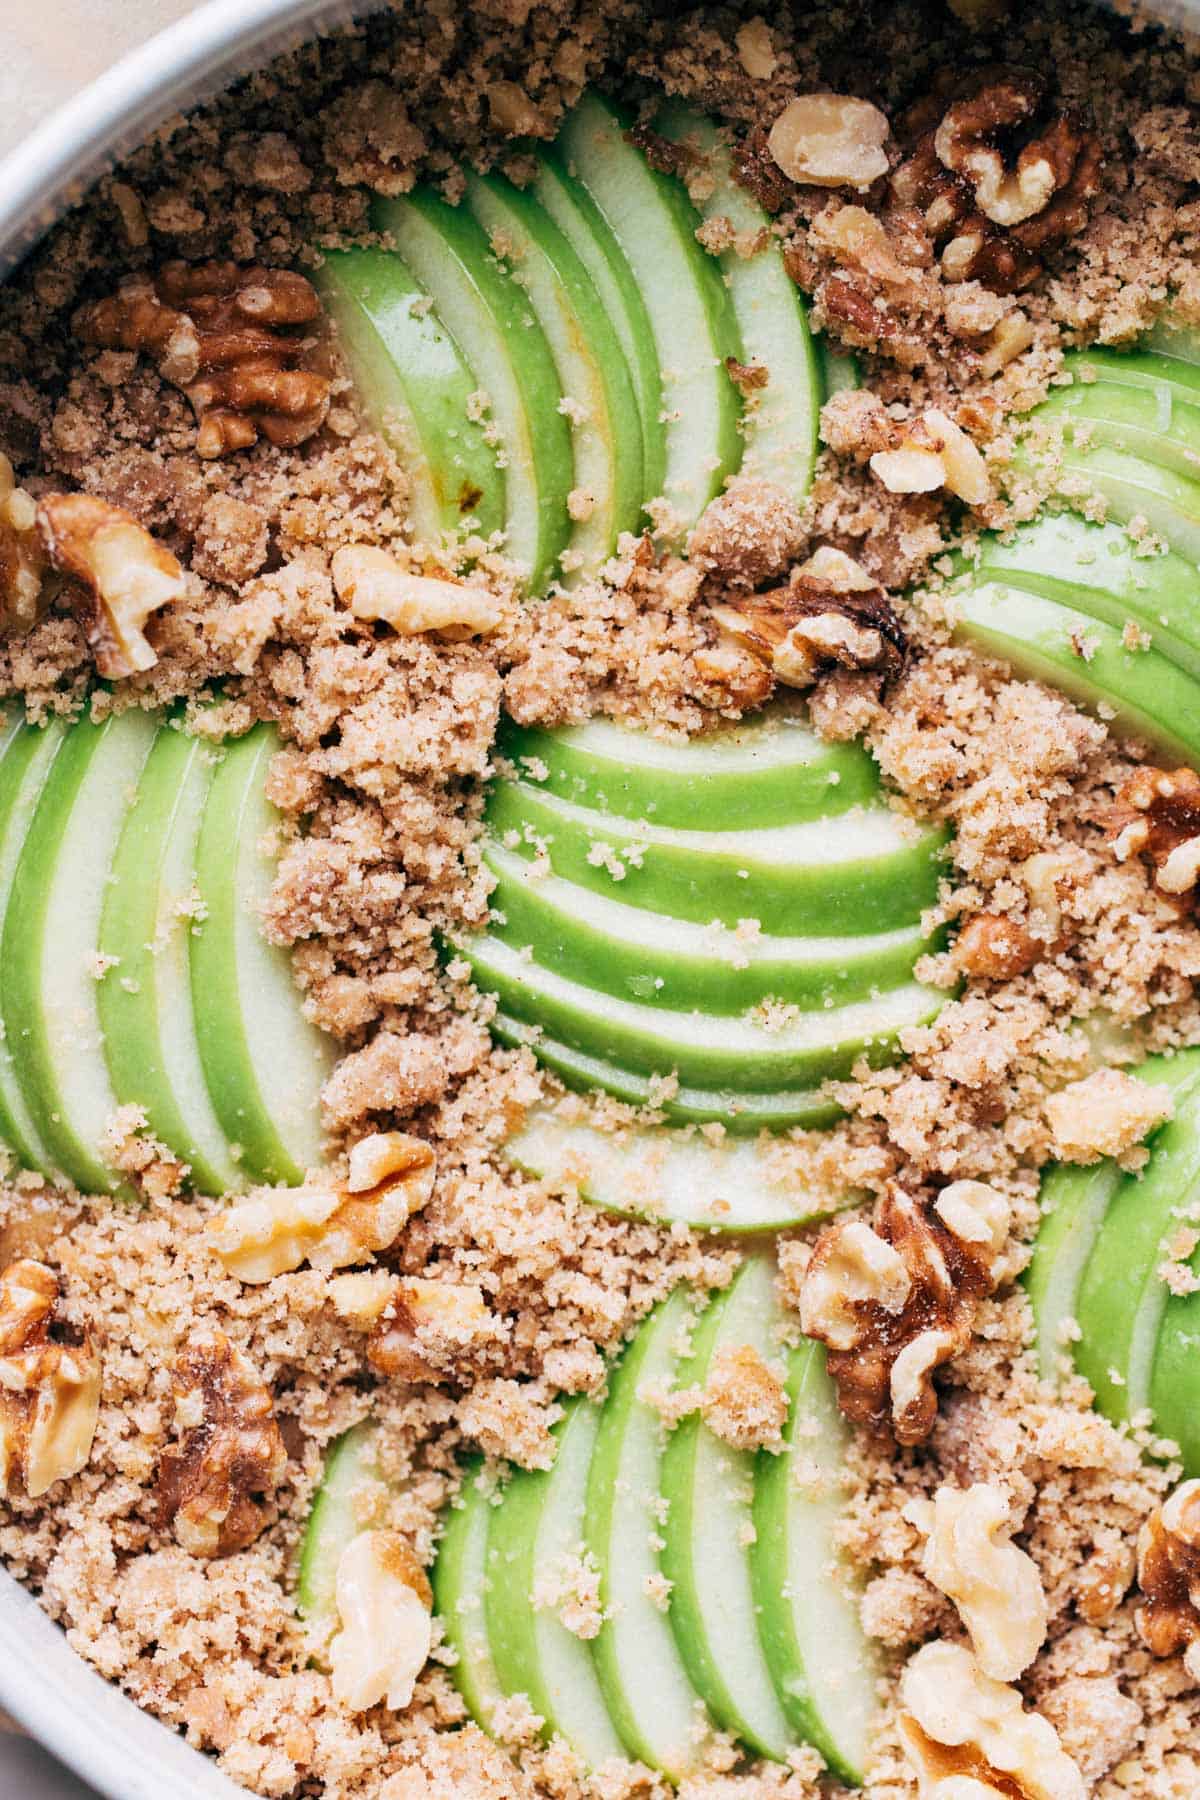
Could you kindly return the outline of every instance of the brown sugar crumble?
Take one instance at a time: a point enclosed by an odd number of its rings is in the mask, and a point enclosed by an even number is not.
[[[833,1084],[844,1118],[785,1147],[827,1212],[855,1192],[856,1212],[780,1240],[780,1290],[794,1324],[823,1336],[854,1419],[841,1549],[863,1580],[862,1621],[881,1651],[883,1715],[865,1800],[916,1800],[915,1732],[931,1769],[948,1768],[920,1680],[940,1659],[976,1710],[972,1798],[1056,1790],[984,1784],[994,1720],[1035,1719],[1071,1800],[1191,1800],[1200,1790],[1199,1626],[1174,1467],[1095,1414],[1081,1379],[1053,1391],[1036,1374],[1021,1272],[1037,1225],[1038,1170],[1051,1158],[1139,1160],[1164,1108],[1118,1066],[1200,1039],[1195,775],[1163,772],[1064,697],[950,641],[941,596],[951,554],[1036,509],[1012,455],[1020,418],[1051,390],[1071,345],[1129,345],[1163,310],[1200,326],[1198,64],[1188,49],[1072,0],[1034,10],[980,0],[841,1],[810,13],[566,0],[415,0],[302,47],[139,148],[49,235],[0,293],[0,686],[35,719],[92,706],[179,704],[190,727],[215,739],[267,718],[281,732],[268,789],[285,822],[265,932],[290,952],[307,1014],[343,1044],[323,1099],[334,1172],[294,1216],[267,1191],[268,1242],[205,1198],[182,1198],[182,1170],[126,1116],[113,1137],[137,1204],[78,1198],[19,1174],[0,1184],[0,1334],[34,1386],[57,1384],[59,1433],[31,1445],[32,1398],[0,1408],[0,1555],[89,1661],[253,1792],[283,1800],[667,1800],[666,1782],[628,1764],[588,1780],[513,1702],[504,1745],[468,1722],[437,1621],[410,1699],[316,1665],[294,1601],[298,1544],[328,1444],[370,1416],[382,1479],[361,1495],[364,1527],[419,1601],[463,1452],[545,1469],[565,1396],[603,1392],[609,1357],[673,1287],[725,1288],[743,1255],[738,1242],[602,1212],[515,1172],[499,1146],[554,1080],[488,1036],[488,1008],[438,940],[486,921],[490,880],[478,848],[498,716],[550,726],[606,714],[678,737],[762,705],[778,682],[802,687],[821,735],[870,744],[896,809],[956,833],[918,975],[947,995],[935,1021],[903,1032],[904,1060]],[[603,575],[528,603],[496,543],[476,536],[447,564],[409,543],[404,464],[368,423],[321,318],[313,281],[324,250],[371,241],[370,202],[430,179],[457,199],[465,161],[528,179],[528,151],[594,83],[649,115],[657,95],[680,95],[727,128],[740,181],[768,210],[827,348],[858,351],[863,383],[824,405],[815,486],[803,508],[770,482],[739,478],[707,508],[685,555],[630,537]],[[925,1529],[946,1493],[999,1492],[1007,1563],[1037,1595],[1037,1643],[996,1681],[965,1647],[964,1572],[934,1582]],[[787,1405],[777,1370],[748,1349],[725,1354],[690,1401],[732,1447],[777,1449]],[[813,1800],[847,1792],[807,1750],[788,1766],[754,1762],[723,1741],[681,1800]],[[121,530],[140,579],[106,587],[70,529]],[[601,1628],[595,1571],[579,1559],[552,1599],[581,1638]],[[400,1163],[356,1187],[355,1148],[383,1138]],[[738,363],[731,376],[752,400],[763,372]],[[820,102],[824,155],[803,152]]]

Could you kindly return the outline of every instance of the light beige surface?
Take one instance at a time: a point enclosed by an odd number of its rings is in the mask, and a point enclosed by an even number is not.
[[[200,0],[0,0],[0,156],[12,148],[29,130],[122,55],[196,7]]]

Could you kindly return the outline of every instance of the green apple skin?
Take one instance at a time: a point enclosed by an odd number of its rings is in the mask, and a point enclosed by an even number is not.
[[[211,746],[169,725],[160,730],[148,757],[114,857],[101,919],[99,953],[110,965],[98,984],[98,1006],[109,1073],[118,1102],[143,1107],[152,1134],[189,1165],[189,1185],[214,1196],[241,1185],[241,1171],[231,1158],[207,1094],[192,1022],[187,945],[189,922],[174,911],[193,886],[195,839],[210,780]]]
[[[1108,1161],[1098,1166],[1053,1168],[1044,1175],[1040,1194],[1041,1220],[1032,1258],[1023,1278],[1034,1319],[1039,1377],[1056,1385],[1073,1367],[1071,1344],[1075,1329],[1080,1285],[1088,1262],[1103,1232],[1111,1203],[1123,1177],[1115,1162]]]
[[[668,1120],[681,1125],[719,1122],[735,1136],[755,1135],[764,1130],[817,1129],[835,1122],[842,1110],[822,1092],[814,1090],[777,1090],[768,1094],[742,1093],[727,1089],[698,1089],[683,1085],[663,1092],[661,1084],[609,1060],[590,1056],[546,1035],[537,1027],[500,1010],[490,1024],[494,1036],[507,1046],[532,1048],[540,1062],[572,1089],[585,1091],[601,1090],[635,1107],[651,1106]]]
[[[1038,421],[1053,421],[1070,431],[1081,425],[1091,443],[1110,445],[1116,449],[1189,478],[1196,474],[1200,437],[1200,391],[1193,390],[1193,403],[1182,402],[1168,388],[1156,390],[1104,381],[1053,389],[1038,410]]]
[[[492,1509],[487,1544],[487,1631],[496,1673],[506,1695],[525,1695],[542,1721],[543,1739],[563,1738],[590,1771],[623,1756],[623,1748],[608,1715],[588,1644],[566,1628],[554,1609],[537,1603],[538,1584],[566,1559],[580,1554],[588,1475],[600,1420],[600,1408],[584,1397],[570,1402],[565,1417],[555,1429],[556,1453],[552,1469],[542,1471],[516,1470],[505,1488],[500,1505]]]
[[[539,320],[555,362],[563,396],[579,410],[570,417],[575,486],[591,496],[591,512],[574,523],[562,562],[567,586],[582,575],[594,575],[615,552],[620,535],[637,530],[645,497],[641,423],[635,391],[618,336],[569,241],[537,201],[499,174],[467,177],[467,202]]]
[[[876,764],[861,744],[824,744],[794,710],[775,705],[762,713],[683,744],[672,744],[603,719],[582,726],[555,730],[519,725],[504,716],[497,740],[497,753],[511,762],[521,779],[563,800],[607,814],[679,829],[709,829],[715,820],[736,818],[740,829],[766,828],[832,816],[876,799],[880,784]]]
[[[1082,478],[1104,499],[1110,517],[1126,523],[1135,518],[1144,518],[1153,532],[1160,535],[1177,554],[1200,563],[1200,484],[1168,468],[1162,467],[1102,442],[1086,449],[1067,441],[1054,455],[1069,476]]]
[[[1156,1434],[1176,1444],[1186,1477],[1200,1476],[1200,1313],[1195,1293],[1167,1296],[1158,1339],[1149,1395]],[[1200,1273],[1200,1260],[1194,1252],[1188,1263],[1193,1276]]]
[[[754,1485],[752,1571],[762,1641],[782,1705],[793,1731],[820,1751],[834,1773],[853,1785],[861,1785],[877,1703],[878,1662],[861,1626],[857,1596],[838,1552],[836,1532],[843,1505],[844,1456],[849,1434],[840,1413],[821,1344],[805,1340],[789,1354],[789,1413],[782,1454],[760,1451]]]
[[[935,901],[948,840],[947,830],[919,828],[880,807],[767,831],[680,832],[596,813],[553,797],[524,782],[501,782],[492,787],[485,817],[504,846],[529,857],[544,842],[554,874],[630,904],[706,925],[716,919],[731,927],[750,917],[769,935],[855,936],[887,931],[909,923]],[[626,870],[618,882],[609,870],[615,856]]]
[[[604,1623],[592,1644],[594,1660],[610,1718],[629,1756],[678,1781],[699,1763],[712,1726],[691,1682],[666,1613],[659,1608],[648,1585],[662,1574],[655,1546],[662,1528],[658,1504],[664,1436],[661,1416],[638,1389],[673,1386],[684,1338],[694,1320],[686,1291],[678,1289],[641,1324],[611,1376],[588,1479],[585,1541],[599,1571]]]
[[[486,1624],[487,1544],[493,1506],[482,1459],[476,1457],[464,1465],[460,1494],[443,1515],[443,1531],[431,1579],[436,1614],[440,1617],[448,1646],[456,1653],[453,1679],[472,1718],[485,1731],[491,1731],[496,1708],[505,1697],[494,1663]]]
[[[69,726],[59,718],[40,728],[22,723],[15,708],[8,721],[0,774],[0,934],[7,914],[16,868],[46,780]],[[21,1166],[54,1179],[60,1174],[38,1129],[23,1094],[7,1033],[0,1033],[0,1137]]]
[[[1200,404],[1200,370],[1186,353],[1184,334],[1172,334],[1169,348],[1166,340],[1158,341],[1153,331],[1138,349],[1117,351],[1100,346],[1069,353],[1064,359],[1064,372],[1075,377],[1077,385],[1105,383],[1132,387],[1156,393],[1163,391],[1185,403]]]
[[[1156,1346],[1168,1293],[1157,1272],[1164,1256],[1164,1242],[1176,1220],[1176,1212],[1200,1179],[1200,1090],[1195,1085],[1181,1096],[1172,1119],[1149,1139],[1153,1157],[1142,1177],[1124,1177],[1110,1201],[1106,1218],[1079,1285],[1076,1315],[1080,1334],[1074,1348],[1075,1365],[1093,1388],[1099,1409],[1114,1422],[1130,1421],[1151,1404],[1151,1386]]]
[[[666,1506],[661,1569],[671,1583],[670,1617],[676,1645],[692,1682],[719,1726],[735,1734],[758,1755],[784,1762],[796,1743],[772,1681],[762,1646],[751,1568],[752,1502],[757,1460],[753,1452],[736,1450],[713,1434],[699,1412],[692,1412],[670,1434],[662,1460],[661,1491]],[[748,1345],[768,1364],[777,1359],[781,1318],[774,1296],[774,1261],[760,1254],[746,1260],[729,1289],[713,1300],[695,1330],[691,1353],[677,1375],[679,1388],[704,1387],[719,1352]]]
[[[569,173],[556,149],[547,147],[537,153],[537,168],[532,187],[533,194],[574,248],[616,333],[634,387],[642,432],[643,499],[661,492],[666,460],[666,427],[663,402],[663,384],[651,321],[633,272],[607,222],[586,189]]]
[[[872,938],[758,938],[742,945],[735,937],[717,942],[711,929],[636,909],[536,871],[533,865],[491,843],[484,856],[498,883],[490,898],[494,916],[491,933],[513,947],[533,946],[538,963],[572,980],[622,998],[677,1011],[699,1010],[716,1015],[738,1015],[770,997],[809,1010],[843,1006],[909,982],[916,960],[936,945],[922,936],[920,924]]]
[[[228,1141],[240,1151],[240,1164],[251,1181],[296,1184],[321,1158],[319,1094],[332,1062],[332,1045],[304,1020],[288,954],[263,938],[257,910],[269,892],[275,867],[262,842],[279,823],[263,792],[267,764],[278,743],[270,728],[261,725],[223,749],[216,764],[197,840],[195,878],[205,913],[190,939],[190,982],[200,1054],[212,1103]]]
[[[343,1551],[366,1527],[360,1498],[380,1481],[377,1462],[377,1430],[367,1421],[342,1434],[327,1450],[323,1473],[310,1512],[301,1546],[297,1584],[297,1609],[307,1626],[311,1656],[324,1668],[328,1668],[328,1646],[341,1623],[336,1598],[336,1575]]]
[[[681,1223],[699,1231],[744,1236],[794,1228],[827,1215],[827,1201],[808,1192],[794,1171],[785,1146],[729,1136],[715,1144],[692,1132],[669,1132],[660,1127],[608,1127],[577,1110],[577,1101],[531,1108],[518,1131],[506,1140],[501,1153],[508,1162],[542,1182],[553,1192],[575,1196],[618,1215],[646,1218],[662,1226]],[[863,1196],[848,1191],[844,1204],[855,1205]]]
[[[558,408],[562,395],[551,351],[523,292],[498,266],[485,231],[464,207],[452,207],[430,191],[419,190],[400,199],[377,202],[373,215],[376,227],[393,240],[407,266],[430,294],[442,324],[453,337],[483,391],[491,398],[491,418],[498,431],[506,458],[506,551],[527,567],[530,590],[540,593],[549,584],[569,535],[568,497],[573,484],[573,458],[568,422]]]
[[[826,335],[822,334],[814,339],[814,350],[824,401],[839,392],[858,390],[861,386],[861,377],[857,361],[853,354],[834,347]]]
[[[479,384],[449,334],[434,315],[428,296],[397,255],[373,249],[328,252],[315,278],[351,369],[369,420],[398,451],[410,483],[409,509],[414,536],[420,541],[436,541],[440,535],[471,528],[488,537],[504,528],[505,479],[481,422],[471,416],[471,398]]]
[[[137,782],[157,729],[150,715],[134,710],[96,723],[87,713],[68,730],[55,756],[28,827],[10,891],[0,955],[0,1004],[14,1068],[30,1115],[57,1168],[84,1193],[113,1193],[123,1188],[120,1176],[102,1159],[103,1136],[117,1108],[105,1061],[93,964],[108,873],[127,808],[127,796]]]

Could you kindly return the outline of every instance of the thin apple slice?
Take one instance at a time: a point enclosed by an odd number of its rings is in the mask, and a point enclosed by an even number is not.
[[[575,1097],[534,1107],[502,1148],[505,1158],[555,1192],[577,1195],[609,1212],[714,1232],[744,1234],[789,1229],[828,1215],[827,1198],[814,1195],[803,1182],[797,1149],[783,1140],[762,1137],[711,1142],[693,1130],[672,1131],[659,1127],[614,1125],[602,1119]],[[859,1195],[846,1194],[844,1204],[854,1204]]]
[[[467,177],[467,203],[488,236],[491,246],[524,294],[543,331],[557,367],[563,409],[570,423],[574,466],[571,534],[561,560],[566,578],[595,574],[615,552],[620,534],[637,530],[644,498],[641,421],[633,385],[618,336],[569,241],[535,199],[498,174]]]
[[[190,980],[199,1049],[209,1094],[223,1130],[250,1181],[298,1183],[321,1159],[320,1091],[332,1064],[333,1043],[305,1020],[288,953],[264,938],[260,914],[274,879],[273,837],[280,822],[264,791],[267,763],[279,744],[270,726],[260,725],[222,750],[215,768],[197,840],[195,878],[204,913],[190,940]]]
[[[1084,384],[1103,382],[1139,388],[1187,402],[1200,403],[1200,372],[1193,334],[1172,334],[1169,343],[1152,331],[1135,350],[1114,350],[1098,345],[1070,353],[1064,358],[1063,371]],[[1192,354],[1187,353],[1189,343],[1192,347]]]
[[[819,1750],[835,1773],[856,1786],[863,1781],[870,1735],[878,1707],[879,1664],[861,1626],[857,1595],[836,1538],[844,1503],[845,1451],[849,1440],[820,1344],[804,1341],[790,1353],[788,1388],[790,1407],[783,1454],[760,1451],[754,1489],[752,1571],[763,1643],[780,1698],[793,1730]]]
[[[1110,1205],[1123,1177],[1115,1162],[1107,1161],[1097,1166],[1051,1168],[1043,1177],[1040,1193],[1041,1220],[1033,1255],[1023,1278],[1033,1312],[1038,1370],[1041,1378],[1056,1385],[1073,1366],[1071,1344],[1077,1332],[1078,1295],[1084,1272],[1104,1228]]]
[[[571,244],[585,268],[602,307],[616,333],[635,389],[642,433],[643,498],[660,493],[666,462],[666,432],[663,414],[663,387],[652,325],[636,279],[614,235],[586,189],[568,173],[555,149],[539,150],[532,192]]]
[[[491,1514],[487,1550],[487,1629],[495,1670],[506,1695],[524,1695],[542,1720],[545,1740],[561,1736],[590,1771],[623,1756],[623,1747],[608,1715],[589,1645],[562,1622],[553,1596],[556,1583],[570,1582],[571,1567],[581,1559],[588,1475],[600,1423],[601,1409],[587,1398],[576,1398],[555,1430],[556,1456],[549,1471],[516,1470]]]
[[[931,1021],[943,1002],[943,995],[912,981],[866,1001],[835,1008],[793,1013],[777,1025],[750,1017],[723,1017],[658,1008],[616,998],[543,968],[521,951],[488,934],[457,943],[481,992],[496,995],[502,1011],[537,1025],[587,1055],[608,1059],[646,1075],[675,1076],[686,1085],[763,1093],[846,1074],[861,1056],[874,1063],[887,1056],[901,1030]]]
[[[495,1710],[505,1697],[494,1663],[486,1624],[487,1548],[492,1506],[492,1487],[485,1474],[482,1459],[476,1458],[464,1465],[460,1492],[443,1516],[443,1531],[432,1576],[435,1609],[443,1624],[447,1644],[454,1654],[453,1679],[471,1716],[484,1731],[491,1731]]]
[[[965,590],[954,598],[958,634],[988,653],[1057,688],[1085,707],[1099,711],[1119,731],[1148,738],[1181,760],[1200,761],[1200,682],[1151,645],[1148,649],[1126,648],[1121,632],[1106,622],[1058,601],[990,580]]]
[[[632,1106],[644,1108],[678,1124],[721,1123],[729,1133],[742,1136],[767,1130],[818,1129],[838,1119],[841,1108],[823,1091],[776,1089],[769,1093],[740,1093],[727,1089],[703,1089],[659,1081],[637,1073],[613,1061],[588,1055],[544,1034],[541,1028],[498,1010],[491,1020],[491,1032],[500,1042],[515,1047],[530,1047],[541,1064],[557,1075],[570,1088],[586,1091],[601,1090]]]
[[[451,206],[423,189],[403,198],[377,202],[374,216],[379,229],[393,241],[407,267],[430,295],[439,317],[476,377],[477,410],[486,407],[502,448],[506,480],[507,552],[527,569],[530,588],[537,593],[549,583],[569,534],[568,496],[574,481],[569,424],[559,408],[562,395],[552,354],[528,300],[496,263],[485,231],[465,208]]]
[[[56,1166],[84,1193],[112,1193],[122,1186],[121,1178],[104,1159],[103,1142],[118,1105],[108,1073],[99,1011],[96,955],[109,872],[129,804],[157,731],[157,718],[136,708],[98,723],[86,713],[67,731],[47,774],[13,877],[0,956],[0,993],[6,1037],[28,1111]]]
[[[1195,1084],[1180,1095],[1173,1118],[1150,1139],[1151,1161],[1143,1175],[1124,1177],[1111,1198],[1105,1221],[1079,1283],[1076,1312],[1079,1334],[1074,1350],[1076,1365],[1092,1387],[1100,1410],[1115,1421],[1132,1420],[1151,1404],[1151,1384],[1158,1339],[1168,1292],[1158,1272],[1165,1255],[1165,1241],[1178,1222],[1178,1211],[1200,1180],[1200,1089]],[[1171,1071],[1152,1071],[1163,1081]]]
[[[487,537],[503,528],[505,516],[505,476],[471,401],[479,383],[435,313],[430,298],[397,255],[376,249],[329,252],[315,277],[369,419],[399,453],[409,486],[407,501],[412,532],[419,541],[436,542],[441,535],[470,528]]]
[[[857,361],[853,354],[834,346],[825,332],[814,339],[814,346],[823,397],[822,403],[838,392],[849,390],[858,390],[861,386],[861,377]]]
[[[1168,1294],[1155,1352],[1150,1395],[1156,1433],[1176,1444],[1187,1477],[1200,1476],[1200,1368],[1196,1352],[1200,1341],[1200,1305],[1197,1300],[1198,1288],[1188,1293]],[[1200,1277],[1200,1259],[1194,1251],[1187,1264],[1192,1279]]]
[[[1144,519],[1151,530],[1165,540],[1172,550],[1194,562],[1200,562],[1200,482],[1101,442],[1087,449],[1068,442],[1055,451],[1055,459],[1071,478],[1080,478],[1105,500],[1109,516],[1126,523],[1136,518]]]
[[[751,1569],[752,1505],[758,1461],[754,1452],[735,1449],[718,1437],[695,1411],[672,1431],[662,1460],[661,1491],[666,1506],[662,1571],[670,1582],[670,1618],[677,1648],[692,1681],[718,1725],[733,1733],[758,1754],[781,1763],[797,1744],[774,1686],[765,1655]],[[729,1290],[714,1299],[696,1327],[691,1352],[677,1374],[679,1388],[703,1388],[721,1352],[749,1346],[767,1364],[779,1360],[781,1315],[774,1295],[774,1262],[762,1254],[746,1259]]]
[[[1150,387],[1099,379],[1054,389],[1038,409],[1038,422],[1051,421],[1090,444],[1104,444],[1193,480],[1200,465],[1200,383],[1189,390],[1190,402],[1180,398],[1177,389],[1165,383]]]
[[[20,709],[14,707],[5,717],[5,738],[0,770],[0,933],[7,915],[16,868],[47,777],[69,727],[62,719],[54,718],[41,728],[25,724]],[[59,1172],[25,1100],[7,1031],[0,1031],[0,1137],[22,1166],[53,1179]]]
[[[528,945],[541,966],[617,997],[672,1010],[735,1016],[769,999],[809,1010],[852,1004],[911,980],[915,963],[931,946],[917,922],[893,932],[859,937],[769,937],[696,924],[640,908],[565,881],[492,842],[483,853],[498,882],[491,896],[493,935],[518,949]]]
[[[608,1713],[629,1755],[677,1781],[699,1764],[712,1724],[689,1676],[661,1599],[662,1577],[658,1550],[663,1522],[660,1496],[665,1425],[650,1396],[670,1390],[695,1317],[688,1291],[678,1288],[641,1325],[612,1374],[588,1477],[585,1540],[599,1573],[604,1622],[592,1650]]]
[[[352,1540],[372,1523],[371,1508],[382,1484],[377,1465],[377,1430],[371,1423],[365,1422],[343,1433],[327,1450],[320,1484],[313,1499],[300,1550],[296,1596],[298,1614],[306,1622],[309,1652],[321,1667],[326,1667],[329,1641],[341,1625],[336,1596],[337,1570],[342,1554]]]
[[[190,897],[194,888],[196,839],[212,776],[214,747],[169,723],[160,730],[147,759],[114,856],[100,924],[99,949],[105,969],[98,986],[98,1007],[110,1077],[118,1102],[143,1107],[151,1133],[190,1166],[189,1185],[214,1195],[241,1186],[244,1180],[209,1098],[196,1037],[189,976]]]
[[[629,819],[644,818],[660,826],[709,829],[714,822],[736,817],[740,829],[762,828],[833,815],[875,798],[879,789],[878,769],[862,744],[830,744],[819,738],[800,713],[778,704],[733,725],[684,741],[670,741],[602,718],[553,731],[502,719],[496,750],[518,768],[521,778],[570,802]]]
[[[651,322],[662,383],[667,426],[666,463],[661,497],[667,501],[671,518],[657,520],[665,538],[675,542],[687,532],[741,462],[740,401],[725,365],[727,357],[743,360],[736,316],[716,262],[701,249],[694,235],[700,220],[681,183],[652,169],[628,136],[628,122],[609,101],[588,93],[566,119],[558,145],[568,169],[588,191],[632,269]]]
[[[823,392],[804,299],[785,267],[772,221],[733,175],[729,151],[715,125],[678,103],[670,103],[656,119],[654,128],[669,140],[696,149],[704,165],[706,197],[697,203],[703,220],[726,219],[740,241],[717,259],[731,298],[741,336],[745,363],[765,373],[765,383],[751,393],[744,418],[746,445],[741,473],[775,483],[801,503],[811,485],[817,450],[817,429]]]

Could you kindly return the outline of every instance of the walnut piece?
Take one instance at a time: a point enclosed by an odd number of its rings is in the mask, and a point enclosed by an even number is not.
[[[953,947],[952,959],[956,967],[969,976],[991,980],[1010,980],[1032,968],[1046,948],[1021,925],[1002,914],[980,913],[971,917],[962,928]]]
[[[301,1187],[264,1189],[232,1205],[209,1220],[205,1234],[227,1272],[248,1283],[263,1283],[306,1262],[324,1273],[363,1261],[392,1245],[408,1220],[430,1200],[436,1171],[434,1152],[422,1139],[397,1132],[373,1134],[359,1141],[351,1152],[348,1180],[338,1185],[316,1172]]]
[[[814,93],[793,98],[774,122],[768,136],[768,148],[777,165],[791,180],[816,186],[865,188],[889,170],[885,147],[890,131],[888,120],[880,110],[865,100],[829,93]]]
[[[99,675],[107,679],[120,679],[155,666],[158,656],[144,634],[146,623],[155,612],[182,595],[186,583],[180,563],[126,511],[92,496],[83,493],[46,495],[37,508],[38,529],[47,557],[55,569],[80,584],[78,614]]]
[[[714,1434],[735,1448],[748,1450],[781,1443],[788,1412],[788,1400],[785,1386],[752,1345],[726,1345],[715,1356],[701,1397],[700,1412]]]
[[[981,505],[991,497],[991,485],[984,458],[965,431],[943,411],[930,407],[902,434],[895,448],[878,451],[869,458],[871,470],[891,493],[921,493],[944,488],[970,505]]]
[[[163,1454],[158,1483],[159,1526],[173,1525],[179,1545],[197,1557],[225,1556],[251,1545],[267,1523],[269,1502],[287,1467],[287,1453],[274,1413],[272,1395],[246,1357],[217,1328],[203,1328],[194,1333],[177,1357],[174,1372],[175,1420],[181,1434],[180,1443]]]
[[[926,1440],[938,1414],[932,1372],[968,1345],[978,1301],[995,1290],[1010,1217],[1009,1203],[994,1188],[974,1180],[951,1183],[929,1207],[892,1185],[878,1204],[873,1229],[858,1221],[843,1221],[826,1228],[818,1238],[800,1293],[800,1318],[805,1333],[825,1343],[840,1408],[850,1421],[876,1429],[891,1428],[898,1442],[911,1445]]]
[[[156,277],[134,276],[113,294],[78,310],[74,327],[84,342],[104,348],[143,351],[154,358],[163,377],[185,393],[198,420],[197,454],[212,460],[257,443],[260,434],[277,447],[295,447],[316,434],[329,409],[330,385],[324,376],[296,365],[309,346],[322,310],[315,290],[305,277],[293,271],[216,261],[200,264],[168,263]]]
[[[0,453],[0,629],[7,631],[28,629],[38,616],[42,596],[45,558],[36,525],[37,509],[32,497],[16,484],[13,468],[7,457]]]
[[[1200,775],[1188,767],[1169,771],[1143,766],[1130,775],[1119,788],[1108,832],[1117,861],[1126,862],[1137,854],[1152,868],[1155,887],[1182,907],[1195,905],[1200,874]]]
[[[497,1336],[497,1322],[487,1307],[483,1292],[477,1285],[444,1283],[430,1278],[396,1278],[368,1345],[368,1361],[378,1374],[408,1382],[438,1382],[449,1376],[465,1353]]]
[[[833,547],[821,547],[807,562],[794,569],[787,586],[760,594],[741,595],[713,607],[712,616],[719,627],[743,649],[750,651],[778,682],[797,688],[810,687],[822,669],[833,665],[895,673],[902,664],[908,647],[905,635],[883,589],[852,559]]]
[[[743,69],[753,80],[767,80],[775,73],[778,63],[771,28],[761,16],[756,16],[742,23],[735,35],[735,46],[739,61]]]
[[[905,1508],[905,1517],[927,1537],[921,1570],[929,1581],[954,1602],[970,1637],[978,1664],[985,1674],[999,1681],[1014,1681],[1033,1661],[1047,1636],[1047,1606],[1040,1573],[1032,1558],[1012,1542],[1010,1497],[998,1486],[980,1481],[965,1489],[940,1487],[932,1501],[914,1500]]]
[[[52,1269],[37,1261],[24,1259],[11,1263],[0,1276],[0,1497],[37,1499],[57,1483],[79,1473],[89,1459],[97,1425],[101,1386],[101,1363],[86,1332],[79,1343],[52,1340],[51,1330],[60,1327],[60,1281]]]
[[[416,1681],[432,1648],[432,1593],[425,1573],[398,1532],[372,1529],[353,1537],[338,1561],[335,1590],[341,1629],[330,1644],[329,1653],[334,1698],[351,1712],[363,1712],[383,1701],[395,1712],[410,1704]]]
[[[345,546],[334,553],[331,566],[335,590],[356,618],[367,622],[382,620],[403,636],[435,631],[447,638],[460,639],[492,631],[500,621],[503,612],[499,601],[484,588],[457,581],[416,574],[405,568],[390,552],[373,546]]]
[[[1119,1069],[1101,1069],[1051,1095],[1045,1106],[1053,1137],[1054,1156],[1060,1161],[1088,1165],[1110,1156],[1130,1159],[1140,1167],[1148,1153],[1137,1148],[1145,1137],[1172,1116],[1173,1104],[1169,1091],[1143,1082]]]
[[[1080,1770],[1062,1748],[1053,1725],[1038,1712],[1025,1712],[1019,1690],[988,1677],[966,1647],[935,1639],[912,1656],[901,1677],[900,1739],[917,1775],[920,1800],[1054,1800],[1085,1800],[1087,1790]]]
[[[1182,1482],[1142,1528],[1137,1547],[1137,1581],[1145,1600],[1135,1614],[1136,1627],[1143,1642],[1154,1655],[1165,1658],[1183,1651],[1192,1677],[1200,1679],[1200,1479]]]

